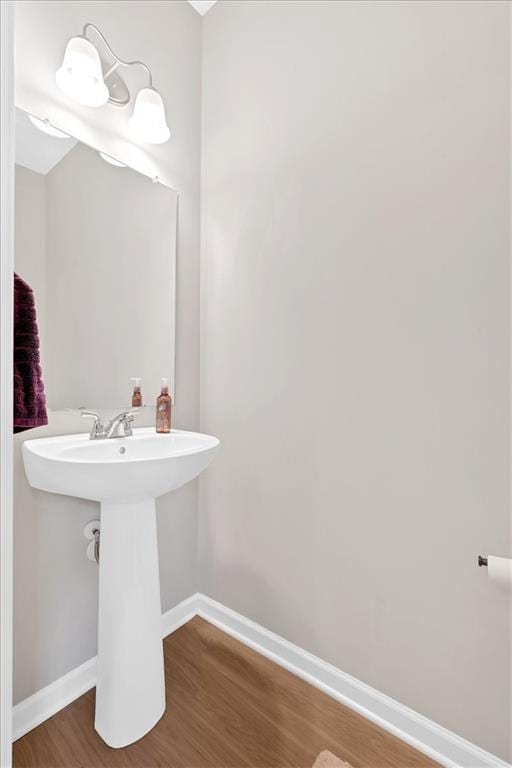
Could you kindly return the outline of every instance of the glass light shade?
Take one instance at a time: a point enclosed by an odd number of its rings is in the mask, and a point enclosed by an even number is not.
[[[133,136],[143,142],[155,144],[161,144],[166,142],[170,137],[170,131],[167,125],[163,101],[159,93],[153,88],[147,87],[140,90],[137,95],[132,116],[129,120],[129,127]]]
[[[32,115],[28,115],[29,119],[33,125],[41,131],[53,137],[62,138],[70,138],[69,134],[66,133],[56,128],[47,120],[43,120]]]
[[[56,82],[60,89],[71,99],[85,106],[96,107],[104,105],[109,100],[109,92],[104,82],[100,58],[98,52],[92,43],[84,37],[75,37],[70,39],[66,47],[62,66],[56,73]]]
[[[114,166],[119,167],[125,167],[127,166],[123,163],[117,160],[111,156],[99,150],[99,154],[102,159],[106,162]]]

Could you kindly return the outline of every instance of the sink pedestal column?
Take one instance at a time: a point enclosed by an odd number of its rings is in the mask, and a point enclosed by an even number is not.
[[[133,743],[145,735],[159,720],[165,709],[165,689],[155,499],[149,499],[136,503],[101,503],[101,539],[99,573],[98,658],[97,671],[95,728],[109,746],[117,748]]]

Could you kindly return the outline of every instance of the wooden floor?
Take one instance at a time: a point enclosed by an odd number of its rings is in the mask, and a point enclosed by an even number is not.
[[[15,768],[204,768],[286,768],[311,768],[318,753],[326,748],[356,768],[407,768],[425,768],[437,765],[407,745],[201,619],[197,617],[164,640],[166,672],[167,708],[164,716],[150,733],[134,745],[118,750],[110,749],[94,731],[94,690],[90,691],[15,743],[14,748],[14,764]]]

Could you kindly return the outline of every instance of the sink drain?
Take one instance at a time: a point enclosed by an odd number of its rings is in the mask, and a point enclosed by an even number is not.
[[[123,446],[119,448],[119,452],[122,454],[125,454],[126,452],[126,447]]]

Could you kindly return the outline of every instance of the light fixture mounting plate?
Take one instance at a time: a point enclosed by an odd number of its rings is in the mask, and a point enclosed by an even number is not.
[[[100,55],[101,64],[104,77],[104,81],[109,93],[109,103],[119,106],[126,106],[130,100],[130,92],[125,82],[116,68],[112,71],[112,62]]]

